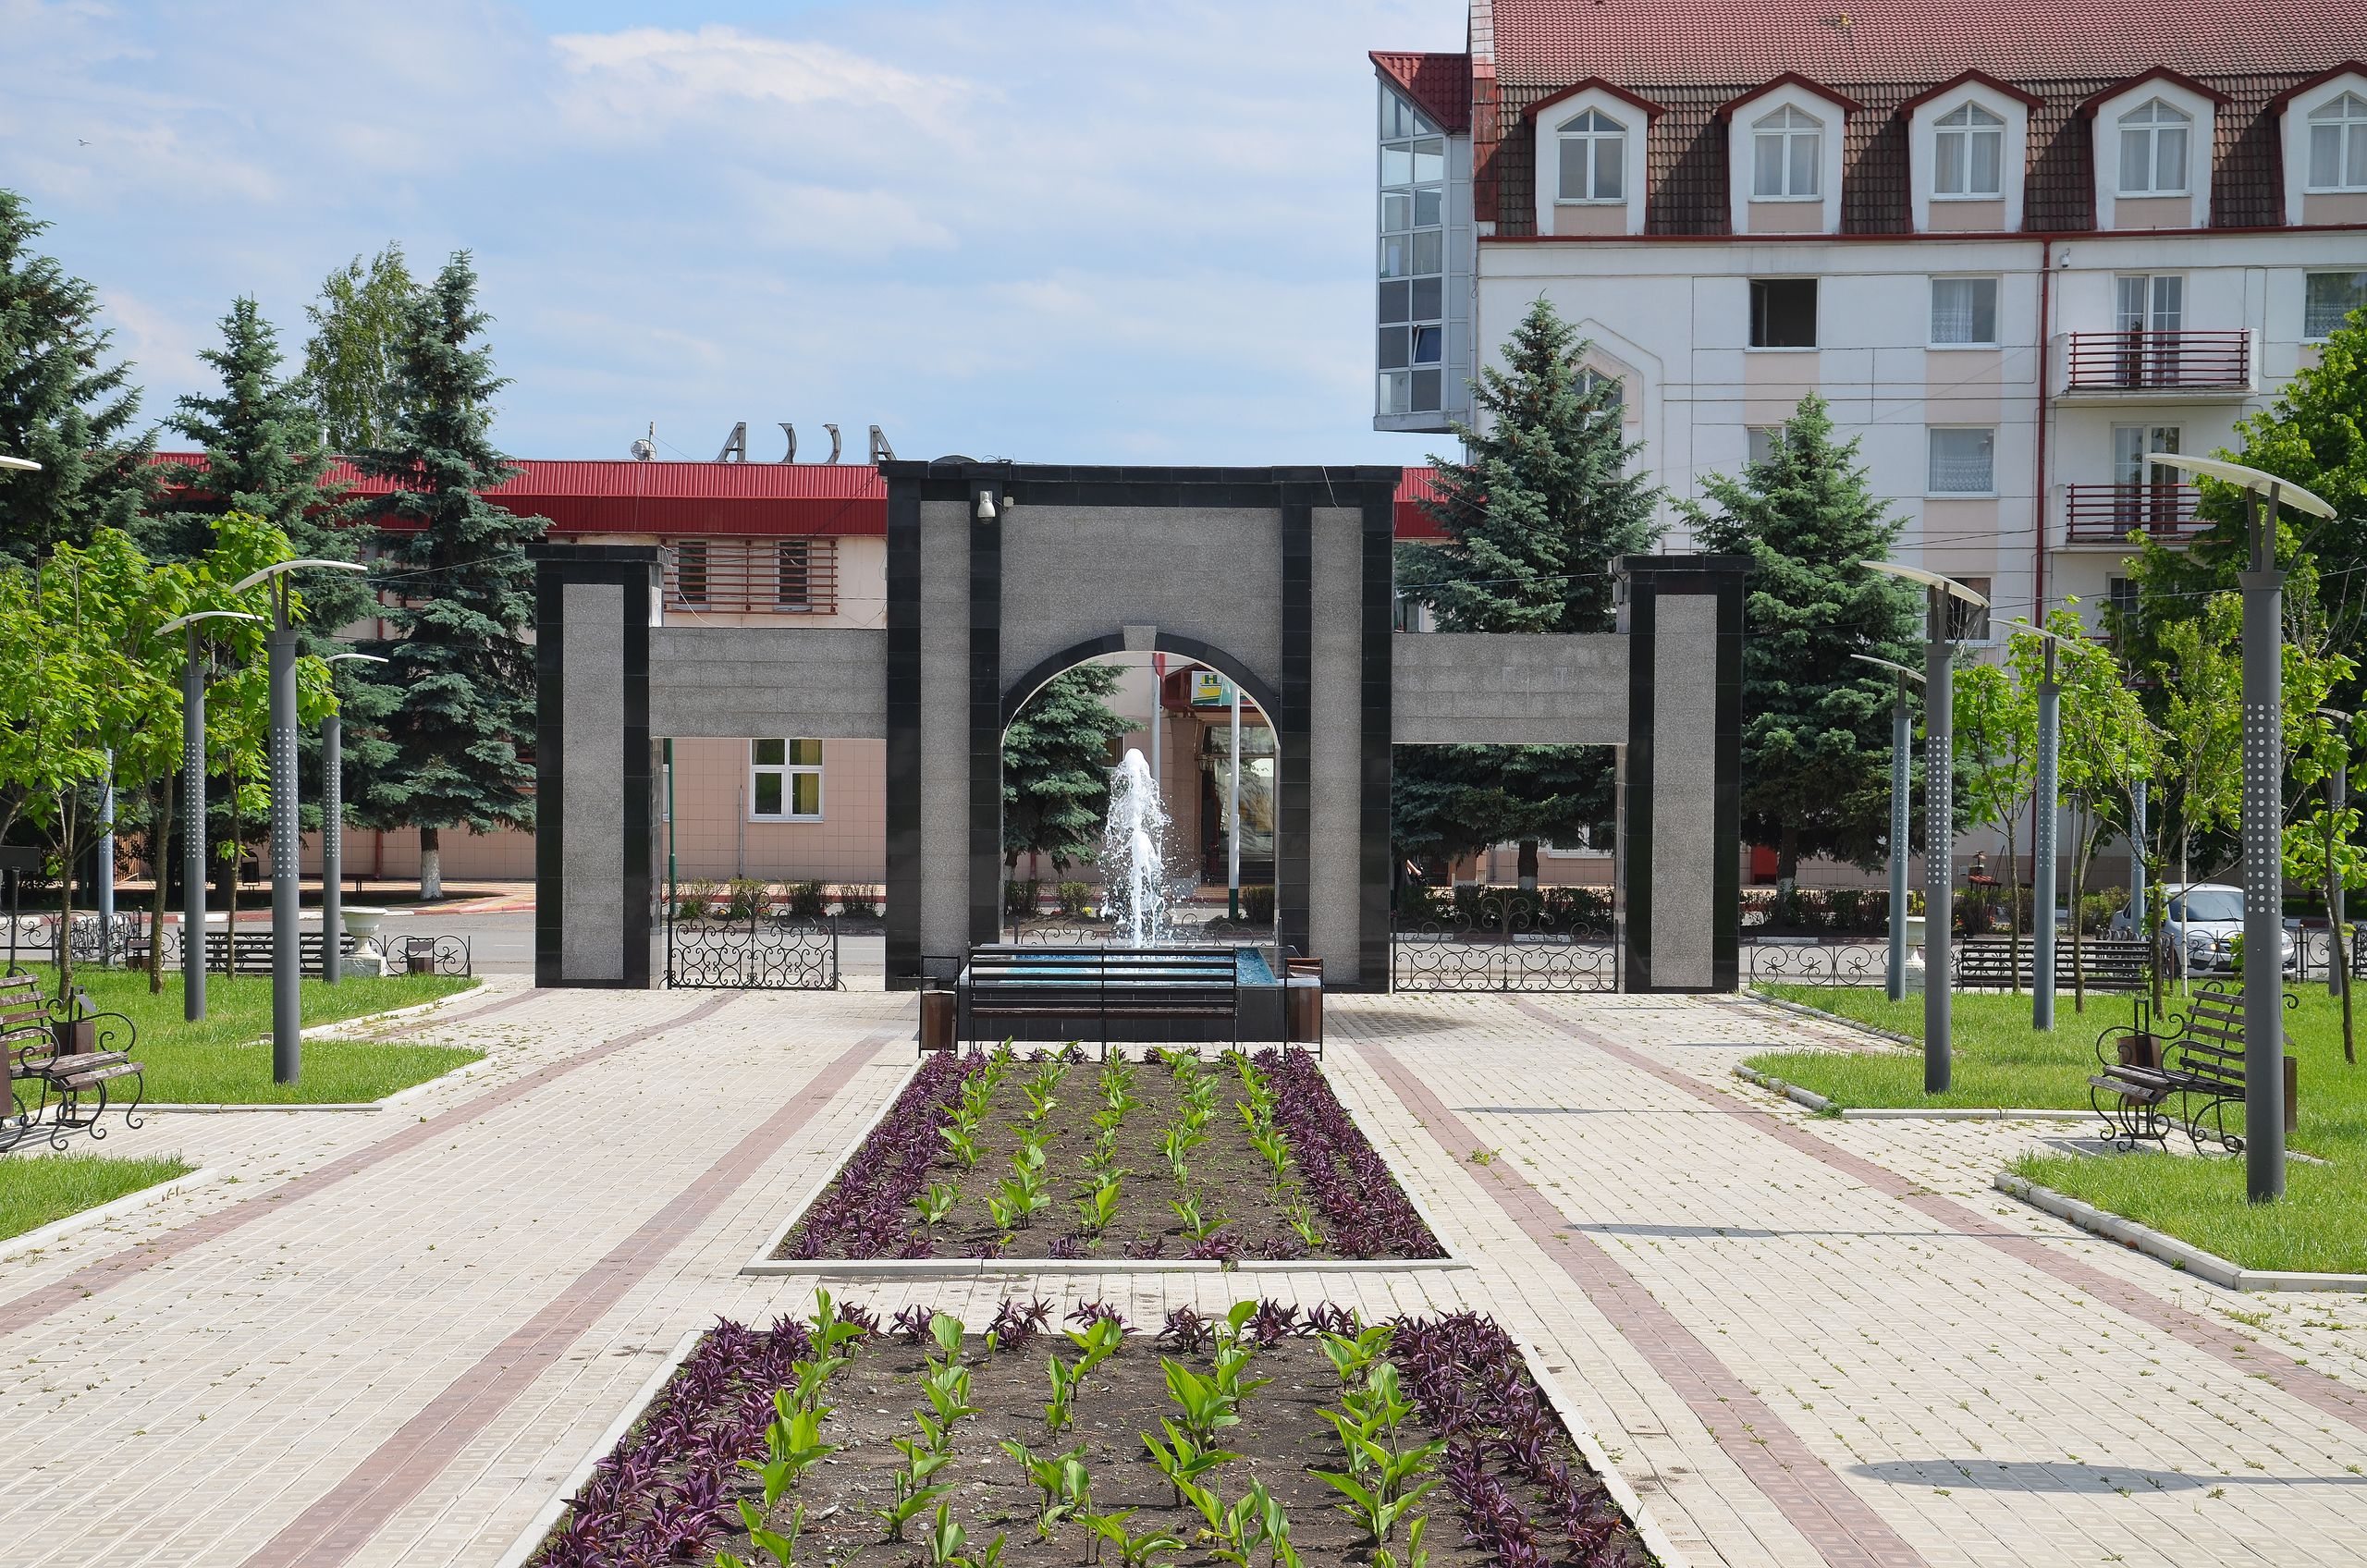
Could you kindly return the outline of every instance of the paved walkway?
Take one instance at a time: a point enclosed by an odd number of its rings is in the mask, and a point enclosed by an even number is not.
[[[1699,1564],[2352,1563],[2367,1561],[2367,1301],[2225,1293],[2012,1205],[1987,1186],[2003,1161],[2060,1126],[1816,1121],[1730,1078],[1748,1049],[1826,1039],[1825,1027],[1742,1001],[1605,998],[1343,998],[1334,1003],[1331,1063],[1341,1091],[1476,1269],[1461,1274],[1269,1276],[1265,1292],[1382,1309],[1480,1305],[1530,1339],[1681,1548]],[[487,1065],[386,1113],[163,1117],[108,1141],[116,1152],[172,1150],[236,1176],[36,1252],[0,1255],[0,1562],[10,1564],[485,1564],[496,1560],[682,1334],[720,1312],[758,1321],[802,1305],[811,1283],[736,1273],[899,1086],[911,1063],[909,997],[561,992],[465,997],[420,1038],[464,1038],[491,1051]],[[980,1315],[1001,1293],[1114,1300],[1135,1320],[1236,1294],[1233,1281],[1138,1273],[1113,1279],[843,1286],[889,1308],[918,1299]]]

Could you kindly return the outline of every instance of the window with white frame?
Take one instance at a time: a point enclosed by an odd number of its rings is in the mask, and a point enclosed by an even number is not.
[[[2303,338],[2315,340],[2326,338],[2345,325],[2351,312],[2367,308],[2367,271],[2315,272],[2306,275]]]
[[[1993,346],[1997,343],[1997,310],[1998,280],[1993,277],[1932,278],[1932,284],[1930,341],[1936,345],[1968,345]]]
[[[1994,427],[1930,427],[1928,494],[1937,496],[1982,496],[1994,493]]]
[[[1764,463],[1772,459],[1781,425],[1746,426],[1747,458],[1750,463]]]
[[[1401,96],[1383,88],[1380,97],[1378,411],[1383,415],[1440,410],[1442,407],[1445,158],[1447,142],[1438,129]]]
[[[1600,111],[1589,109],[1565,121],[1557,129],[1559,162],[1559,200],[1565,202],[1615,202],[1624,200],[1624,168],[1625,154],[1625,127]]]
[[[2308,113],[2309,159],[2308,190],[2322,192],[2367,190],[2367,98],[2348,92]]]
[[[1753,123],[1754,198],[1809,199],[1820,195],[1822,123],[1793,105],[1785,105]]]
[[[817,739],[756,739],[750,741],[749,815],[752,820],[820,820],[823,814],[823,774],[822,741]]]
[[[1622,408],[1625,398],[1624,377],[1588,366],[1581,368],[1576,378],[1576,387],[1580,398],[1601,410],[1616,410]]]
[[[2160,98],[2152,98],[2119,118],[2120,151],[2118,192],[2123,196],[2181,195],[2189,192],[2189,149],[2191,117]]]
[[[1935,121],[1934,155],[1934,193],[1941,196],[1991,198],[2001,196],[2005,119],[1977,104],[1968,103]]]

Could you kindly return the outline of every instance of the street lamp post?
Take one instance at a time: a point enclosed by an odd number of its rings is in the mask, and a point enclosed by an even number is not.
[[[2244,870],[2244,985],[2247,1190],[2252,1202],[2270,1202],[2285,1194],[2285,1163],[2282,949],[2282,570],[2275,566],[2275,534],[2279,504],[2324,519],[2335,517],[2334,508],[2305,489],[2256,469],[2215,459],[2157,452],[2149,457],[2155,465],[2214,478],[2244,491],[2250,568],[2239,575],[2243,606],[2242,661],[2242,792],[2240,839]]]
[[[2033,967],[2032,1027],[2050,1032],[2054,1026],[2056,978],[2056,933],[2054,916],[2056,871],[2060,743],[2060,689],[2056,660],[2060,636],[2024,619],[2007,624],[2042,640],[2043,666],[2037,695],[2037,718],[2033,882]]]
[[[1867,569],[1922,584],[1927,594],[1926,688],[1926,957],[1924,1042],[1926,1094],[1946,1093],[1951,1082],[1953,958],[1952,947],[1953,841],[1953,640],[1949,625],[1952,598],[1986,609],[1989,600],[1962,583],[1938,573],[1885,561],[1867,561]]]
[[[334,985],[341,979],[343,927],[342,893],[342,747],[340,709],[333,705],[323,720],[323,916],[322,980]],[[346,662],[387,663],[386,658],[350,651],[327,656],[323,662],[331,666]]]
[[[295,667],[298,655],[296,631],[290,618],[290,572],[305,569],[363,571],[359,563],[300,558],[264,568],[231,586],[234,594],[268,582],[273,610],[271,630],[268,634],[270,839],[272,847],[274,1083],[294,1084],[300,1073],[300,918]]]
[[[202,1022],[206,1016],[206,815],[205,679],[199,623],[211,619],[260,620],[258,616],[240,611],[203,610],[176,618],[158,628],[159,635],[179,628],[185,634],[185,660],[183,675],[183,806],[185,818],[183,864],[182,965],[185,1021]],[[227,939],[235,971],[235,932]]]
[[[1895,688],[1893,716],[1889,891],[1889,926],[1885,975],[1885,996],[1894,1002],[1904,999],[1907,949],[1907,914],[1910,828],[1911,719],[1907,692],[1907,681],[1922,682],[1923,675],[1906,667],[1873,655],[1858,654],[1851,657],[1893,671]]]
[[[2339,814],[2346,808],[2348,796],[2349,743],[2346,738],[2340,758],[2327,780],[2327,818],[2324,847],[2329,921],[2328,992],[2341,1000],[2346,1062],[2355,1060],[2350,977],[2350,956],[2345,946],[2345,887],[2336,866],[2335,838]],[[2317,713],[2348,728],[2355,724],[2354,714],[2321,707]]]

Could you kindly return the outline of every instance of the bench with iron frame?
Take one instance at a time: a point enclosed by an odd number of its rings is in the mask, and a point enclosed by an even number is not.
[[[2099,1072],[2089,1079],[2091,1105],[2116,1147],[2127,1150],[2146,1140],[2165,1147],[2172,1129],[2185,1132],[2199,1153],[2206,1135],[2230,1154],[2244,1148],[2244,1135],[2228,1128],[2228,1107],[2234,1106],[2240,1124],[2247,1094],[2244,998],[2213,984],[2194,991],[2183,1014],[2165,1010],[2156,1018],[2146,996],[2136,998],[2131,1029],[2107,1029],[2096,1044]],[[2299,999],[2287,992],[2283,1004],[2290,1011]],[[2289,1099],[2292,1061],[2287,1057]]]
[[[79,986],[56,1003],[43,998],[36,977],[19,971],[0,977],[0,1070],[5,1070],[8,1097],[5,1114],[0,1114],[0,1152],[45,1133],[54,1148],[65,1149],[68,1133],[86,1131],[95,1140],[107,1135],[100,1119],[127,1087],[131,1096],[123,1106],[126,1126],[140,1127],[139,1107],[144,1095],[144,1067],[129,1055],[136,1043],[136,1026],[123,1014],[96,1010]]]
[[[1166,1038],[1184,1026],[1194,1039],[1239,1042],[1237,954],[1229,947],[1171,947],[1139,950],[1109,947],[990,944],[971,949],[957,987],[956,1035],[963,1042],[988,1036],[1042,1040],[1097,1037],[1105,1057],[1110,1042]]]

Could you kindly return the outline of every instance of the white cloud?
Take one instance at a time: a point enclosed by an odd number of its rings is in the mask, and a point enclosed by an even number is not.
[[[735,218],[751,226],[752,237],[767,240],[784,250],[851,257],[880,256],[897,251],[942,249],[955,244],[955,234],[943,224],[926,215],[912,199],[892,190],[847,190],[807,184],[793,184],[752,178],[739,188],[746,202],[736,210]]]
[[[562,34],[550,41],[570,82],[570,106],[632,124],[705,115],[735,103],[784,107],[890,108],[920,119],[930,118],[950,100],[965,94],[963,85],[951,79],[918,75],[825,43],[761,37],[730,26],[708,26],[691,31],[642,27],[615,32]]]

